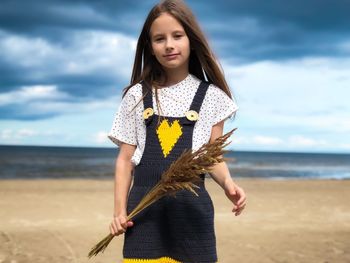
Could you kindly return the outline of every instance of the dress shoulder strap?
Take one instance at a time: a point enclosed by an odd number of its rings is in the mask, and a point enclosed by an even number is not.
[[[193,110],[199,113],[201,106],[204,100],[204,98],[209,87],[210,83],[210,82],[205,81],[201,81],[201,82],[197,90],[190,107],[190,110]]]
[[[143,98],[144,109],[151,108],[153,108],[152,95],[152,93],[151,88],[146,85],[144,81],[141,82],[142,86],[142,90]]]

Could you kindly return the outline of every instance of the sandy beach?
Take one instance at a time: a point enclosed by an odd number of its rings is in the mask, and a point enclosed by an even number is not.
[[[211,195],[215,206],[215,222],[219,263],[240,262],[350,262],[350,180],[289,180],[239,179],[235,180],[247,191],[248,200],[245,212],[236,218],[231,211],[231,205],[220,188],[214,181],[207,179],[207,188]],[[90,248],[109,233],[108,226],[113,212],[113,180],[72,180],[0,180],[0,263],[41,262],[73,262],[109,262],[120,263],[123,237],[116,237],[103,254],[89,260],[87,256]]]

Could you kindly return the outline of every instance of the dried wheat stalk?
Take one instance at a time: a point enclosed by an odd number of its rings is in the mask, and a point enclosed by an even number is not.
[[[192,153],[192,149],[188,149],[182,153],[178,159],[172,163],[168,169],[162,174],[161,179],[143,198],[140,202],[127,217],[127,221],[131,220],[131,219],[143,210],[158,200],[166,195],[175,195],[178,190],[188,190],[199,196],[193,188],[200,188],[195,184],[201,181],[200,175],[204,173],[210,172],[210,168],[215,164],[219,163],[226,160],[222,155],[228,151],[222,149],[231,142],[225,143],[226,141],[237,128],[235,128],[227,133],[219,137],[212,143],[209,142],[202,145],[199,149]],[[103,252],[115,235],[109,234],[91,249],[88,255],[89,258],[96,256],[99,252]]]

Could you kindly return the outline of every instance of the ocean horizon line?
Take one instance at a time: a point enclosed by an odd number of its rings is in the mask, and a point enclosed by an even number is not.
[[[350,155],[350,152],[331,152],[333,151],[327,152],[323,152],[314,151],[316,152],[306,151],[285,151],[263,150],[236,150],[228,149],[226,150],[230,152],[249,153],[263,153],[290,154],[311,154],[330,155],[328,154],[335,155]],[[120,147],[116,147],[110,146],[112,147],[102,146],[81,146],[67,145],[69,146],[63,145],[31,145],[11,144],[0,144],[0,147],[20,147],[51,148],[66,148],[87,149],[102,149],[111,150],[116,149],[117,151]]]

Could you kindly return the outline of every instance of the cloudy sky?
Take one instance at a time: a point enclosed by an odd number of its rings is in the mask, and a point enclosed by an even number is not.
[[[220,62],[239,108],[235,119],[226,122],[225,131],[238,126],[230,145],[235,150],[306,152],[329,152],[350,153],[350,17],[348,13],[350,2],[345,0],[326,1],[322,0],[294,1],[271,0],[195,1],[185,1],[191,7]],[[5,1],[0,4],[0,144],[11,145],[47,145],[72,146],[115,147],[106,137],[121,99],[121,91],[129,83],[137,38],[149,10],[158,1],[59,1],[53,0]]]

